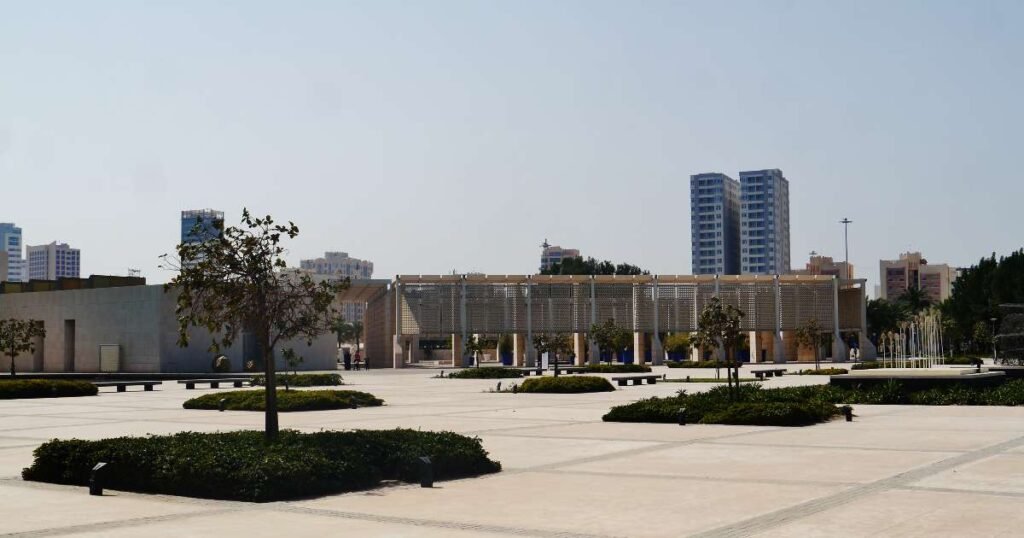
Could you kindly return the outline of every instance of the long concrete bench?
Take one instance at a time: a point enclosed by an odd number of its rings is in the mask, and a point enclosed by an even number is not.
[[[626,386],[630,381],[634,385],[641,385],[645,379],[650,384],[655,384],[660,376],[652,374],[650,375],[637,375],[613,377],[610,379],[617,382],[618,386]]]
[[[253,384],[251,378],[246,377],[242,378],[227,378],[205,379],[197,379],[179,380],[177,384],[184,384],[186,389],[194,389],[196,384],[208,384],[212,388],[219,388],[220,383],[230,383],[237,388],[243,387],[244,382],[245,383]]]
[[[767,377],[777,376],[778,377],[782,377],[787,370],[784,368],[780,368],[776,369],[769,369],[753,370],[752,372],[758,380],[762,380]]]
[[[117,392],[126,392],[128,386],[143,386],[145,391],[153,391],[153,387],[156,385],[161,385],[162,381],[111,381],[107,382],[92,382],[97,387],[109,387],[113,386],[116,387]]]

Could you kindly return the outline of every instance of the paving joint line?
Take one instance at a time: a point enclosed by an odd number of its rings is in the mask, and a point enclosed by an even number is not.
[[[340,511],[283,504],[271,505],[272,509],[284,512],[358,520],[382,523],[400,524],[417,527],[425,527],[471,531],[522,536],[531,536],[541,538],[613,538],[612,535],[601,535],[552,530],[539,529],[449,521],[382,515],[358,512]]]

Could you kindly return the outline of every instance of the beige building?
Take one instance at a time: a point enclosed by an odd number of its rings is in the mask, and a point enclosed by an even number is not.
[[[812,252],[809,259],[804,269],[793,269],[790,274],[803,275],[816,275],[835,276],[846,279],[850,279],[854,278],[854,268],[853,264],[849,264],[849,270],[847,271],[847,262],[835,262],[832,257],[819,255]]]
[[[324,257],[312,259],[300,260],[300,268],[322,278],[332,278],[339,279],[348,278],[352,280],[372,278],[373,270],[373,262],[354,258],[345,252],[330,252],[325,252]],[[360,302],[344,302],[341,307],[343,317],[349,322],[361,322],[365,314],[365,304]]]
[[[941,302],[950,296],[953,283],[956,279],[958,274],[957,269],[945,264],[931,264],[923,258],[920,252],[909,252],[901,254],[898,260],[880,260],[880,299],[896,300],[911,287],[918,288],[925,292],[934,303]]]
[[[548,270],[555,264],[560,262],[566,258],[580,257],[580,250],[564,248],[554,245],[550,245],[546,239],[542,245],[542,252],[540,264],[540,271]]]

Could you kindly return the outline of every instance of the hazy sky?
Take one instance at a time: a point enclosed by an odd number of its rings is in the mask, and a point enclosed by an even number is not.
[[[376,276],[464,271],[513,274],[535,272],[543,239],[601,258],[636,263],[658,274],[690,273],[689,176],[697,172],[781,168],[790,181],[793,266],[801,266],[812,249],[842,259],[842,217],[850,217],[850,255],[858,274],[877,282],[878,260],[920,249],[930,261],[967,265],[992,252],[1007,253],[1022,246],[1021,128],[1024,124],[1024,2],[809,2],[383,1],[282,2],[0,1],[0,219],[23,226],[27,245],[62,240],[82,249],[83,274],[122,274],[134,266],[154,283],[170,277],[155,266],[178,241],[180,209],[221,208],[235,224],[243,206],[298,223],[303,234],[290,245],[290,263],[336,249],[376,262]]]

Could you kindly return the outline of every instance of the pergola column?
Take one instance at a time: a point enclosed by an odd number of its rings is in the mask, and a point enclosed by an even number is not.
[[[596,286],[594,277],[590,275],[590,317],[591,327],[597,324]],[[589,364],[595,365],[600,363],[600,349],[588,330],[589,350]]]
[[[832,358],[833,362],[846,362],[848,355],[848,350],[846,345],[841,336],[840,330],[839,307],[839,281],[838,277],[833,277],[833,305],[834,329],[832,349]]]
[[[404,348],[401,339],[402,332],[401,287],[401,283],[396,280],[394,288],[395,299],[394,306],[395,322],[394,333],[392,337],[391,357],[393,368],[403,368],[405,359]]]
[[[785,343],[783,339],[782,322],[781,293],[781,286],[779,276],[775,274],[774,281],[774,302],[775,322],[774,336],[773,355],[773,363],[783,363],[787,362],[787,355],[785,349]]]
[[[659,330],[660,326],[659,321],[659,287],[656,275],[654,278],[652,294],[653,314],[653,330],[651,340],[651,361],[652,365],[661,365],[664,363],[665,355],[662,343],[660,339]]]
[[[520,367],[524,366],[525,360],[525,353],[526,349],[524,335],[517,333],[513,333],[513,366]]]
[[[464,340],[461,334],[455,333],[457,334],[452,334],[452,367],[458,367],[463,365],[461,358],[464,352],[463,345]]]
[[[584,334],[576,332],[572,334],[573,350],[575,357],[575,366],[583,366],[585,363],[585,348],[586,344]]]
[[[644,365],[644,360],[646,348],[646,335],[642,332],[634,332],[634,343],[633,347],[634,363],[640,365]]]

